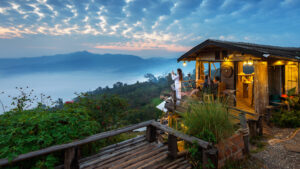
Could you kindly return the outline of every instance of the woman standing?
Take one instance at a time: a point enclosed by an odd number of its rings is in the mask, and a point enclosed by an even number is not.
[[[172,70],[172,80],[174,80],[175,89],[176,93],[176,97],[178,101],[177,102],[176,104],[179,104],[181,99],[181,82],[183,78],[182,71],[179,67],[177,70],[177,75],[175,75],[175,74]]]

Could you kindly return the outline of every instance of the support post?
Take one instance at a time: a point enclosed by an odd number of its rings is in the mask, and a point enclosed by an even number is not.
[[[76,147],[71,147],[73,148],[66,149],[65,152],[64,167],[64,169],[79,169],[78,154],[78,148]]]
[[[263,117],[261,116],[259,116],[258,123],[257,122],[258,127],[257,125],[258,131],[258,135],[261,136],[263,135]]]
[[[168,137],[168,145],[169,157],[174,158],[172,159],[176,159],[177,157],[178,148],[177,143],[177,137],[173,135],[169,134]]]
[[[249,129],[249,133],[250,137],[254,137],[257,136],[257,121],[255,120],[251,120],[251,118],[248,122]]]
[[[148,127],[147,125],[146,136],[146,140],[151,143],[152,142],[156,141],[157,137],[156,136],[156,127],[155,127],[151,125],[149,125]]]
[[[208,62],[208,75],[210,80],[212,80],[211,77],[211,62]]]
[[[241,113],[239,114],[240,118],[240,122],[242,129],[244,144],[245,149],[244,150],[244,154],[249,154],[250,150],[249,152],[249,130],[247,126],[247,122],[246,118],[245,113]]]
[[[205,169],[217,169],[218,167],[218,149],[214,147],[211,148],[207,150],[203,151],[202,152],[202,167]]]

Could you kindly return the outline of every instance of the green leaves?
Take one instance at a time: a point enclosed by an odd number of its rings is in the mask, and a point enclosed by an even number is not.
[[[91,119],[89,115],[84,112],[74,112],[70,110],[58,110],[55,112],[50,112],[46,110],[38,109],[33,109],[20,112],[11,112],[0,116],[0,158],[7,158],[11,160],[18,155],[37,150],[48,147],[52,145],[60,144],[73,141],[75,139],[80,139],[88,136],[97,133],[100,127],[96,121]],[[35,162],[35,166],[46,166],[43,168],[49,168],[55,160],[51,157],[47,157],[46,161]]]

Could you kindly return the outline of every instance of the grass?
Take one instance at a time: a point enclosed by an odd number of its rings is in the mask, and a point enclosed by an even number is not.
[[[249,151],[252,153],[257,153],[262,151],[266,149],[265,148],[267,144],[268,143],[264,142],[263,138],[264,140],[264,138],[260,136],[256,136],[258,137],[254,137],[250,138],[250,143],[254,148]]]
[[[211,103],[202,103],[196,100],[190,100],[188,103],[189,108],[187,112],[183,116],[183,123],[185,127],[184,132],[187,134],[192,135],[201,139],[212,142],[216,143],[223,139],[230,137],[234,133],[235,129],[232,121],[227,113],[225,106],[220,102],[216,101]]]
[[[247,158],[236,161],[230,159],[226,161],[224,167],[223,165],[222,169],[250,169],[265,168],[264,165],[264,163],[260,160],[256,158],[250,156],[248,157]]]

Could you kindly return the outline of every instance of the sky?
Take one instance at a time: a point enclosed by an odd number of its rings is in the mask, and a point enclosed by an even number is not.
[[[75,52],[85,50],[95,53],[111,53],[134,54],[145,58],[152,57],[178,57],[196,45],[209,38],[223,40],[249,42],[263,44],[300,47],[300,0],[0,0],[0,58],[32,57]]]

